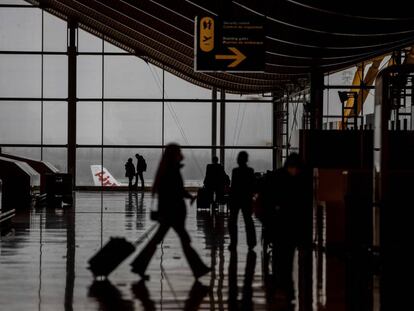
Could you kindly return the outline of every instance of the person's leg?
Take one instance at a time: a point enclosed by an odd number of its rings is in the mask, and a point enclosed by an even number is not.
[[[180,239],[182,245],[183,251],[192,271],[193,275],[197,278],[202,276],[210,271],[210,268],[204,264],[200,257],[191,245],[191,239],[188,233],[185,228],[185,224],[183,219],[183,221],[177,221],[172,227],[176,232]]]
[[[216,200],[220,203],[218,204],[223,204],[224,200],[224,189],[220,187],[219,186],[216,190]]]
[[[230,238],[230,242],[229,249],[232,250],[236,249],[238,241],[237,242],[238,238],[237,236],[238,234],[237,229],[238,231],[237,225],[239,209],[238,205],[233,203],[230,207],[230,214],[228,222],[228,227]]]
[[[138,173],[135,173],[135,181],[133,186],[135,187],[133,188],[137,188],[138,186]]]
[[[143,173],[141,170],[138,174],[141,182],[141,189],[144,190],[145,188]]]
[[[218,200],[216,188],[212,188],[211,196],[211,200],[213,207],[213,209],[217,208],[219,203]]]
[[[156,233],[144,248],[134,260],[131,264],[132,268],[132,272],[138,273],[140,276],[144,276],[146,270],[156,250],[157,246],[163,239],[171,226],[164,224],[160,224],[160,225]]]
[[[128,187],[130,191],[133,190],[132,179],[133,181],[133,176],[128,176],[129,184],[128,182]]]
[[[286,292],[286,294],[292,298],[294,289],[293,288],[293,263],[295,248],[294,244],[288,243],[278,243],[275,248],[274,253],[274,269],[276,284],[277,288],[282,289]]]
[[[251,249],[255,247],[257,243],[256,237],[256,233],[253,220],[252,217],[252,209],[250,206],[246,206],[242,208],[242,212],[245,223],[246,228],[246,232],[247,242],[249,249]]]
[[[283,255],[281,259],[282,260],[281,265],[282,265],[281,274],[281,279],[280,279],[283,290],[285,290],[287,297],[290,301],[294,299],[294,295],[293,272],[293,263],[295,250],[295,246],[293,244],[289,243],[288,243],[285,247]]]
[[[205,196],[208,201],[208,206],[209,208],[211,203],[212,205],[214,198],[214,194],[213,190],[210,186],[206,186],[205,189],[206,196]]]

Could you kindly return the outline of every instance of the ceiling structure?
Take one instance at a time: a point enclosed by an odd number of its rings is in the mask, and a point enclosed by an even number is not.
[[[287,84],[306,84],[312,70],[319,70],[325,73],[347,68],[358,63],[413,44],[414,40],[414,15],[403,0],[388,2],[351,0],[343,1],[305,0],[255,0],[128,0],[27,0],[62,18],[76,20],[83,29],[100,36],[122,48],[186,80],[203,87],[212,87],[223,88],[230,92],[251,93],[277,92],[283,90]],[[209,73],[193,72],[194,44],[194,18],[200,15],[207,15],[244,18],[251,16],[262,19],[265,26],[265,73]]]

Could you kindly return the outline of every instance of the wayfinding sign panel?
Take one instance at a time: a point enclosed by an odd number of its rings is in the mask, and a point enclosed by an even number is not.
[[[264,42],[264,29],[263,24],[258,20],[222,20],[216,17],[206,16],[198,16],[195,20],[195,44],[194,67],[195,71],[208,72],[220,71],[225,72],[263,72],[265,66],[264,53],[265,55]]]

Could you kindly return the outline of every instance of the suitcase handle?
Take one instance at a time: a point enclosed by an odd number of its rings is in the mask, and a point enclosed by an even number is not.
[[[150,234],[151,232],[155,230],[158,225],[159,224],[155,224],[151,227],[145,232],[144,233],[140,238],[133,243],[136,247],[137,246],[143,242]]]

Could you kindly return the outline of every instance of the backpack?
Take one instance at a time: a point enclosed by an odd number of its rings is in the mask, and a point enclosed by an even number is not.
[[[147,164],[145,159],[141,156],[139,160],[140,160],[139,163],[140,161],[139,166],[140,164],[140,170],[143,172],[145,172],[147,168]]]

